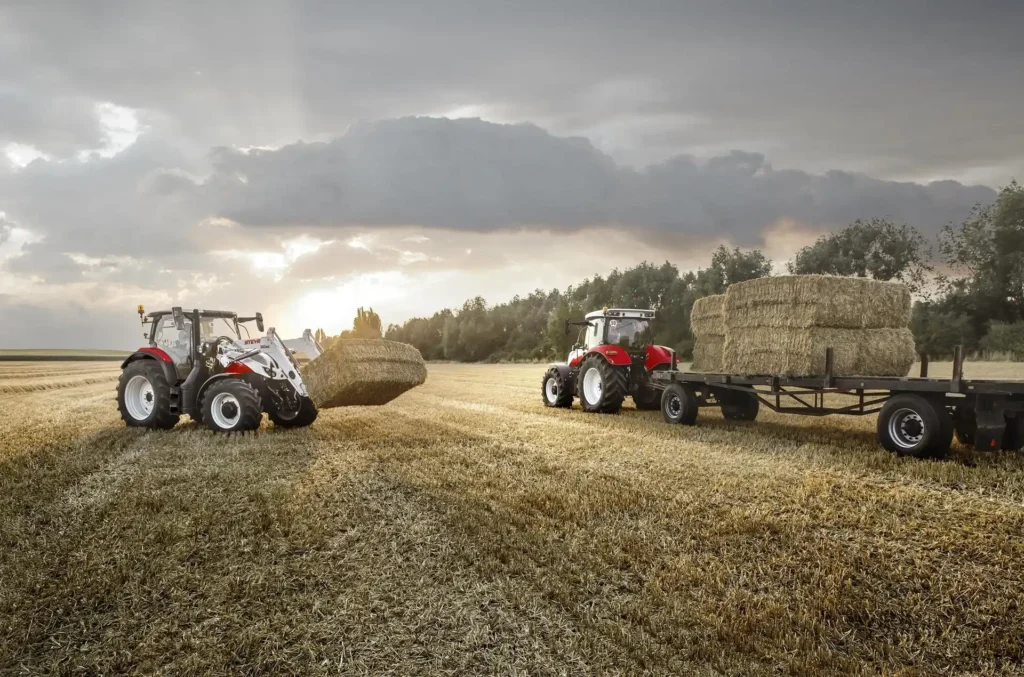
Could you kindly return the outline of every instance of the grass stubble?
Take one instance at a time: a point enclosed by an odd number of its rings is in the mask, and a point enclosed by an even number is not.
[[[901,674],[1023,674],[1024,459],[1010,454],[984,455],[959,448],[948,462],[903,461],[877,450],[872,419],[783,417],[766,412],[752,425],[727,424],[714,411],[702,414],[695,428],[667,426],[654,411],[600,417],[542,408],[537,366],[431,366],[428,383],[384,407],[329,410],[308,430],[217,436],[186,421],[170,432],[128,431],[117,419],[112,380],[81,384],[84,374],[57,362],[44,368],[0,364],[0,386],[31,383],[31,370],[49,389],[0,394],[0,674]]]

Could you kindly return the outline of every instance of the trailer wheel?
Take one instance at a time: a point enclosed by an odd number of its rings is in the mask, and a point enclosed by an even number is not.
[[[883,407],[878,417],[877,434],[880,443],[887,450],[900,456],[911,456],[919,458],[936,457],[944,457],[948,451],[952,437],[953,427],[948,411],[943,406],[935,405],[925,398],[915,394],[904,393],[890,398]]]
[[[695,392],[689,384],[672,383],[664,389],[661,398],[661,409],[665,422],[672,424],[694,425],[699,409]]]
[[[959,443],[970,448],[974,448],[975,443],[977,426],[976,415],[973,409],[967,409],[963,407],[957,407],[954,419],[955,436]]]
[[[1006,426],[1003,437],[1002,449],[1008,451],[1019,451],[1024,445],[1024,416],[1018,415],[1011,418],[1006,418]]]
[[[721,389],[715,394],[721,403],[721,409],[723,417],[728,420],[741,421],[754,421],[759,413],[760,402],[753,392],[748,393],[729,389]]]

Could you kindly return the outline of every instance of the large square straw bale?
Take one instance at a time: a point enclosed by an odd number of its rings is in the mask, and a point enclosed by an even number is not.
[[[737,283],[728,288],[725,305],[725,320],[728,329],[747,327],[767,328],[774,327],[807,328],[811,327],[854,328],[904,328],[910,323],[911,299],[907,286],[863,278],[809,275],[796,275],[763,278]]]
[[[301,368],[302,377],[311,398],[318,408],[323,409],[344,406],[383,405],[426,380],[426,366],[418,350],[410,345],[392,341],[369,339],[350,339],[338,341],[322,354]]]
[[[694,339],[693,360],[690,368],[694,371],[721,372],[723,365],[723,354],[726,330],[725,315],[725,295],[714,295],[697,299],[691,311],[691,329]]]

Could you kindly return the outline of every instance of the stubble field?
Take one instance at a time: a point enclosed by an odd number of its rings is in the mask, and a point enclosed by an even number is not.
[[[256,435],[216,436],[184,420],[174,431],[153,433],[123,428],[114,403],[117,363],[0,363],[0,674],[742,674],[1024,674],[1024,459],[1014,454],[981,455],[959,448],[946,463],[896,459],[877,449],[872,418],[800,418],[763,412],[755,424],[726,423],[716,412],[702,413],[695,428],[665,425],[659,414],[626,408],[618,417],[545,409],[540,402],[541,366],[431,366],[426,384],[382,408],[331,409],[307,430],[277,431],[268,422]],[[1024,375],[1019,366],[969,364],[968,377]]]

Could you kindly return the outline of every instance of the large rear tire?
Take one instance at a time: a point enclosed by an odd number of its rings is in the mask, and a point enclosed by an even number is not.
[[[262,408],[260,395],[250,384],[238,378],[230,378],[215,381],[204,392],[201,405],[202,419],[209,428],[216,432],[235,432],[255,430],[259,428],[262,418]]]
[[[128,427],[142,427],[152,429],[171,429],[178,423],[180,416],[171,412],[171,399],[170,386],[160,365],[151,359],[141,359],[130,363],[122,372],[118,385],[118,408],[122,419]]]
[[[542,399],[545,407],[570,408],[573,402],[573,393],[571,377],[565,378],[557,367],[550,367],[545,373],[542,382]]]
[[[628,378],[625,368],[612,365],[601,355],[593,355],[584,361],[580,371],[578,388],[580,398],[584,411],[595,413],[618,413],[625,398],[628,387]]]
[[[268,411],[268,416],[276,427],[289,428],[305,427],[311,425],[317,418],[319,412],[312,400],[307,397],[299,398],[299,405],[297,410],[293,411],[285,411],[273,408]]]
[[[635,405],[638,410],[648,411],[657,410],[661,407],[661,401],[662,391],[656,388],[642,384],[632,396]]]

